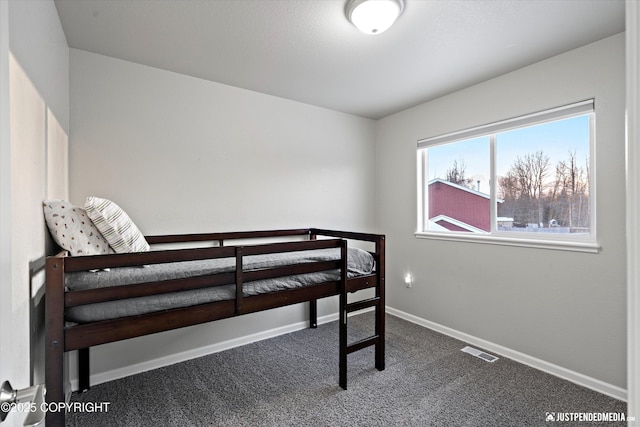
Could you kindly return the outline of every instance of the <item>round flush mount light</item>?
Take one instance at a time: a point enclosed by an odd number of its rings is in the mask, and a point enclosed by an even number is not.
[[[361,31],[366,34],[374,35],[382,33],[390,27],[402,13],[404,8],[404,0],[348,0],[345,7],[345,13],[348,20]]]

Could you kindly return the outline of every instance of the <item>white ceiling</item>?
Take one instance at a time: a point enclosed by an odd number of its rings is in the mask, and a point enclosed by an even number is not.
[[[365,117],[379,118],[468,86],[620,32],[624,31],[624,0],[405,0],[405,11],[387,32],[373,36],[363,35],[345,19],[343,0],[54,0],[69,46],[75,48]]]

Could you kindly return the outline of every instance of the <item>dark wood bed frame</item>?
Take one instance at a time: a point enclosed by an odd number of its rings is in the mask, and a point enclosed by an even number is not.
[[[347,389],[347,354],[375,345],[375,366],[379,371],[385,368],[385,235],[336,231],[310,228],[304,229],[154,236],[146,236],[149,245],[215,242],[218,246],[189,249],[156,250],[142,253],[71,257],[64,251],[46,260],[46,366],[45,370],[46,400],[51,408],[64,401],[64,352],[78,350],[78,377],[80,391],[89,389],[89,347],[97,345],[303,302],[310,302],[310,328],[317,327],[317,299],[339,295],[339,386]],[[181,279],[78,291],[65,292],[65,274],[69,272],[170,262],[221,258],[236,257],[236,272]],[[147,314],[81,324],[65,325],[65,308],[80,305],[223,285],[236,284],[236,295],[235,299],[173,309]],[[252,255],[327,248],[342,248],[339,261],[317,262],[251,271],[242,271],[242,257]],[[322,283],[302,288],[244,297],[242,291],[242,284],[249,281],[337,269],[341,269],[341,280]],[[373,242],[375,249],[371,252],[376,262],[376,270],[373,274],[347,279],[347,240]],[[347,314],[371,307],[375,310],[374,335],[351,344],[347,343]],[[300,240],[261,244],[225,246],[225,241],[267,238],[292,238]],[[369,288],[375,288],[375,296],[347,304],[347,294]],[[49,427],[64,426],[65,412],[47,412],[45,424]]]

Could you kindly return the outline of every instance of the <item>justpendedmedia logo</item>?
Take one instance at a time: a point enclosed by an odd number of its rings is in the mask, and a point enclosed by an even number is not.
[[[545,422],[616,422],[635,421],[635,417],[627,417],[625,413],[617,412],[545,412]]]

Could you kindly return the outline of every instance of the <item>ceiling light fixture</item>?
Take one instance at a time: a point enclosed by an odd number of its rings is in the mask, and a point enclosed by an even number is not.
[[[345,12],[347,19],[363,33],[373,35],[382,33],[390,27],[402,13],[404,8],[404,0],[348,0],[345,7]]]

